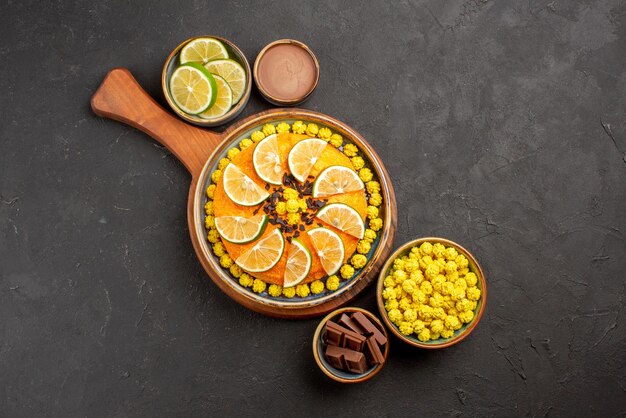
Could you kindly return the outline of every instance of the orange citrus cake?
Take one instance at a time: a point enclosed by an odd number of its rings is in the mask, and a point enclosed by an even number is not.
[[[292,123],[267,124],[240,142],[238,147],[231,148],[212,173],[205,206],[207,237],[219,262],[239,284],[257,293],[267,293],[270,297],[299,298],[335,291],[341,286],[341,282],[350,280],[366,265],[374,243],[383,223],[378,211],[383,202],[380,186],[357,147],[329,129],[316,124],[297,121]]]

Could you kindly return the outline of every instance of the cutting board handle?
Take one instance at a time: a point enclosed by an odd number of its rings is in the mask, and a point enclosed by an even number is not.
[[[220,134],[187,124],[164,110],[139,84],[127,68],[115,68],[110,70],[91,100],[92,109],[97,115],[120,121],[136,128],[148,134],[173,153],[185,166],[195,179],[198,176],[207,160],[222,139]]]

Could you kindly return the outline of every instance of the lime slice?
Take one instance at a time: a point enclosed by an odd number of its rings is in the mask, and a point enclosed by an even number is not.
[[[321,172],[317,177],[314,183],[312,191],[313,197],[326,197],[338,194],[346,193],[364,189],[364,185],[356,172],[349,168],[344,166],[330,166]]]
[[[211,73],[219,75],[225,79],[231,87],[233,96],[233,105],[239,101],[243,95],[246,87],[246,83],[247,79],[245,70],[240,64],[233,60],[229,59],[219,59],[217,60],[211,61],[205,64],[205,68]]]
[[[200,117],[204,119],[212,119],[225,115],[232,107],[232,92],[230,86],[223,78],[218,75],[212,74],[217,86],[217,91],[215,103],[205,111],[199,114]]]
[[[325,272],[329,275],[335,274],[340,268],[343,263],[345,254],[344,246],[342,241],[338,234],[328,228],[318,227],[308,231],[309,238],[310,237],[316,253],[320,259],[320,261]]]
[[[189,62],[194,62],[204,64],[211,60],[228,58],[228,53],[224,45],[218,40],[211,38],[197,38],[186,44],[182,49],[180,55],[180,61],[182,65]]]
[[[312,257],[310,252],[302,242],[297,239],[293,239],[289,248],[287,261],[285,270],[283,287],[292,287],[302,282],[307,276],[311,268],[312,262]]]
[[[269,193],[261,187],[257,185],[254,181],[238,168],[230,162],[224,170],[222,177],[225,192],[232,201],[240,205],[247,206],[254,206],[264,201],[269,197]]]
[[[283,236],[279,229],[274,229],[272,232],[238,257],[235,262],[243,269],[248,272],[254,273],[267,271],[277,264],[283,254],[285,246],[285,241]]]
[[[266,215],[257,215],[250,218],[246,218],[238,216],[227,216],[215,217],[215,226],[221,237],[232,243],[241,244],[251,242],[261,236],[267,226],[269,217]]]
[[[277,137],[277,134],[273,134],[260,141],[255,147],[252,158],[255,170],[258,176],[265,181],[271,184],[278,185],[282,185],[282,181],[285,170],[281,162]]]
[[[319,158],[327,143],[323,139],[309,138],[296,143],[290,151],[288,155],[288,162],[289,168],[292,174],[298,181],[303,182],[306,180],[311,170]]]
[[[212,75],[203,67],[196,63],[189,63],[179,66],[173,73],[170,78],[169,88],[172,99],[179,108],[185,112],[194,115],[203,112],[213,105],[216,99],[216,82]]]
[[[364,223],[361,217],[357,211],[351,207],[343,203],[333,203],[325,205],[321,210],[318,210],[316,217],[326,223],[333,226],[339,230],[355,237],[359,239],[363,239],[365,228]]]

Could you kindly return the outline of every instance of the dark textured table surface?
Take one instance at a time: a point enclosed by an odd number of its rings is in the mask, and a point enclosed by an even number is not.
[[[67,416],[419,416],[610,416],[626,414],[625,261],[626,247],[626,3],[622,0],[591,1],[549,0],[447,0],[368,2],[145,2],[0,1],[0,317],[0,417]],[[328,113],[355,127],[378,150],[393,179],[398,201],[397,245],[425,234],[447,237],[466,245],[486,268],[490,297],[485,316],[475,332],[459,346],[435,352],[419,351],[393,340],[388,364],[373,381],[349,387],[329,381],[317,368],[311,354],[311,339],[317,320],[290,321],[267,318],[244,309],[222,294],[204,273],[189,240],[185,213],[189,175],[176,159],[141,132],[92,114],[88,101],[109,68],[125,65],[161,104],[160,71],[167,54],[182,40],[200,34],[223,35],[238,44],[251,62],[265,43],[284,37],[300,38],[316,52],[322,68],[320,86],[304,107]],[[361,294],[354,304],[377,312],[372,286]],[[243,116],[271,107],[255,91]]]

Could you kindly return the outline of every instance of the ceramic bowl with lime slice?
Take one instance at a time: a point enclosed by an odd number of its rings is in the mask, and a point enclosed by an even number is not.
[[[248,102],[251,92],[251,68],[243,52],[233,42],[221,37],[208,35],[187,39],[176,47],[167,58],[162,71],[162,87],[165,98],[173,111],[185,121],[201,126],[209,127],[222,125],[230,121],[240,114]],[[192,74],[184,67],[189,65],[202,68]],[[193,77],[205,74],[209,81],[203,79],[199,82]]]

